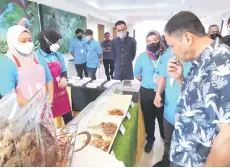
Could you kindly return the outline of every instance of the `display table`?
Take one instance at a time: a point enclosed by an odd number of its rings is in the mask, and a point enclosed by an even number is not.
[[[138,139],[138,104],[137,104],[133,107],[134,108],[130,107],[129,112],[131,114],[131,118],[130,120],[127,118],[123,121],[122,125],[123,125],[125,129],[125,133],[123,136],[119,131],[114,142],[113,147],[112,149],[117,159],[123,162],[126,167],[133,167],[136,163],[136,154]]]
[[[102,86],[101,86],[97,88],[87,88],[86,85],[80,86],[82,87],[76,86],[71,85],[73,84],[69,84],[70,89],[71,87],[71,92],[72,110],[75,111],[82,111],[87,105],[93,101],[95,101],[97,97],[98,97],[107,89]]]
[[[135,166],[135,164],[139,162],[142,156],[144,150],[143,150],[145,142],[145,131],[143,117],[139,102],[139,93],[129,92],[123,92],[124,95],[132,95],[132,100],[135,104],[134,106],[129,108],[129,112],[131,115],[131,119],[125,118],[122,124],[124,126],[125,130],[125,134],[123,136],[119,130],[118,134],[117,134],[113,145],[111,154],[114,154],[117,159],[118,160],[123,162],[126,167],[131,167]],[[85,109],[91,109],[91,107],[86,107],[87,105],[98,98],[98,97],[107,89],[103,87],[99,87],[94,89],[85,87],[85,86],[81,87],[77,87],[70,85],[69,86],[69,94],[71,94],[71,97],[73,110],[77,110],[84,109],[83,112],[84,114],[84,111],[90,111]],[[83,116],[84,115],[80,113],[79,117]],[[92,95],[87,95],[87,94],[91,94]]]

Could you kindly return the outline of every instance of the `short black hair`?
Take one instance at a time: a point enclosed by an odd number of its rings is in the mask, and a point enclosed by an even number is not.
[[[227,23],[229,26],[230,22],[230,16]]]
[[[121,20],[117,22],[116,21],[115,27],[119,25],[123,25],[123,23],[126,27],[126,22]]]
[[[86,29],[85,34],[88,35],[93,35],[93,31],[90,29]]]
[[[83,30],[78,28],[75,32],[76,34],[81,33],[83,33]]]
[[[212,27],[220,27],[218,25],[214,24],[212,25],[211,26],[210,24],[209,29]]]
[[[105,36],[110,35],[110,34],[111,33],[107,32],[103,35]]]
[[[189,11],[181,11],[172,17],[168,22],[165,27],[165,32],[170,35],[182,36],[184,32],[189,32],[200,37],[202,37],[206,36],[205,29],[198,17],[193,13]]]

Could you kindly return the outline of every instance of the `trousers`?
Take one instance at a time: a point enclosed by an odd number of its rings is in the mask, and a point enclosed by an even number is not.
[[[153,103],[155,96],[156,92],[152,89],[147,89],[143,87],[141,87],[140,90],[141,107],[143,112],[144,119],[146,131],[147,138],[146,136],[147,141],[152,142],[156,141],[155,140],[155,135],[154,137],[155,131],[155,121],[157,117],[157,119],[159,124],[160,134],[163,139],[164,137],[163,118],[164,105],[160,108],[157,108]],[[164,100],[164,95],[163,98]]]

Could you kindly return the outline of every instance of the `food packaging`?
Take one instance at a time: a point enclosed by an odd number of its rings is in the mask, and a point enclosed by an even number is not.
[[[39,111],[41,100],[39,93],[37,93],[30,101],[30,102],[21,109],[18,114],[14,120],[12,124],[12,128],[15,141],[16,149],[19,156],[20,164],[21,166],[26,167],[36,167],[45,166],[44,153],[41,142],[41,134],[36,126],[36,116]]]
[[[45,166],[50,167],[54,167],[56,164],[58,160],[58,142],[56,136],[56,130],[54,124],[53,116],[50,105],[49,106],[48,100],[48,96],[45,96],[44,100],[42,101],[41,102],[40,106],[37,113],[36,120],[35,125],[36,123],[36,127],[39,133],[37,134],[41,136],[40,142],[41,140],[42,149],[44,152],[44,154]]]
[[[18,154],[17,154],[12,131],[11,126],[12,119],[13,119],[15,115],[18,111],[18,106],[16,98],[16,94],[13,92],[12,92],[7,95],[3,97],[0,101],[0,116],[1,120],[0,125],[0,166],[3,167],[11,167],[20,166]]]
[[[48,98],[46,94],[45,95],[42,88],[30,101],[30,102],[21,109],[18,114],[15,118],[12,124],[12,128],[15,141],[16,149],[17,153],[18,153],[21,166],[26,167],[41,167],[48,166],[50,167],[55,166],[58,159],[58,152],[56,136],[54,127],[53,118],[50,105],[48,105]]]

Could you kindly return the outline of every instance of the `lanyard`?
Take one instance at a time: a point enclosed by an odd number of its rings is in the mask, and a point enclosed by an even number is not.
[[[155,61],[152,60],[154,67],[157,69],[159,62],[160,58],[159,57],[156,64]]]
[[[84,42],[80,42],[78,39],[78,42],[80,46],[81,48],[83,43]]]

